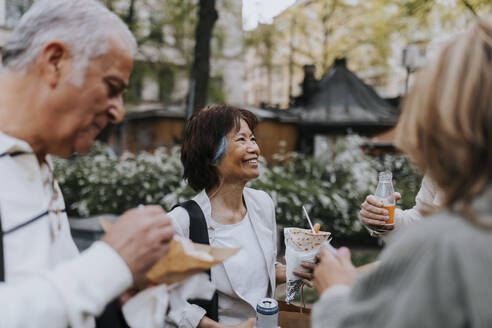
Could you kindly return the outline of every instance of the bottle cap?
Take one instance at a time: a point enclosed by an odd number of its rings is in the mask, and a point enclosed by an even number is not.
[[[392,173],[389,171],[383,171],[385,172],[380,172],[379,175],[379,180],[385,180],[385,181],[393,179],[392,178]]]

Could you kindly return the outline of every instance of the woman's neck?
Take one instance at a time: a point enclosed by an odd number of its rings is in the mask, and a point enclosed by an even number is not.
[[[242,197],[245,184],[230,184],[226,183],[218,186],[207,191],[207,194],[210,200],[211,206],[211,215],[214,220],[215,221],[221,224],[233,224],[241,221],[246,214],[246,208],[243,202],[243,198]]]

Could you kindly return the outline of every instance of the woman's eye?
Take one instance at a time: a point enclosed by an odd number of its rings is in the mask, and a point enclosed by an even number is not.
[[[256,143],[256,138],[254,137],[253,136],[250,140]]]
[[[239,141],[245,141],[245,138],[244,137],[240,137],[236,140]]]

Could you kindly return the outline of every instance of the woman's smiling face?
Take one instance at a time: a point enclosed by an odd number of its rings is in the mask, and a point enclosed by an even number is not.
[[[233,128],[226,136],[228,144],[226,153],[221,159],[217,167],[219,173],[224,182],[234,182],[236,181],[247,182],[259,176],[258,165],[258,158],[260,154],[260,150],[253,133],[244,119],[240,119],[240,125],[239,130]]]

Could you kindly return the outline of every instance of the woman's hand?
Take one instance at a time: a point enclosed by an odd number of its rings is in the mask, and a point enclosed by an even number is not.
[[[383,204],[381,200],[377,197],[373,195],[368,195],[365,200],[361,205],[361,209],[359,214],[361,222],[366,226],[371,229],[385,229],[390,230],[394,228],[391,226],[385,226],[386,222],[389,218],[387,210],[383,208]],[[401,199],[401,195],[396,191],[394,194],[396,202]]]
[[[313,271],[315,267],[315,264],[311,262],[301,262],[301,266],[309,271],[307,272],[297,270],[293,270],[293,274],[294,274],[299,277],[302,278],[303,283],[309,287],[313,287],[313,281],[312,283],[313,277]]]
[[[275,270],[276,284],[279,285],[286,282],[286,265],[280,264],[282,263],[277,263],[275,266]]]
[[[308,270],[308,272],[293,270],[293,273],[297,276],[303,280],[304,284],[305,284],[309,287],[313,287],[312,281],[313,277],[312,273],[315,266],[315,264],[310,262],[301,262],[301,266]],[[275,267],[276,271],[276,281],[277,285],[281,284],[286,282],[286,266],[282,264],[278,263]]]
[[[338,250],[338,254],[336,257],[325,248],[323,248],[317,256],[319,263],[315,266],[313,275],[314,275],[313,282],[317,292],[319,298],[326,289],[334,285],[343,284],[351,286],[356,277],[356,270],[351,261],[351,255],[349,249],[345,247],[343,247]]]

